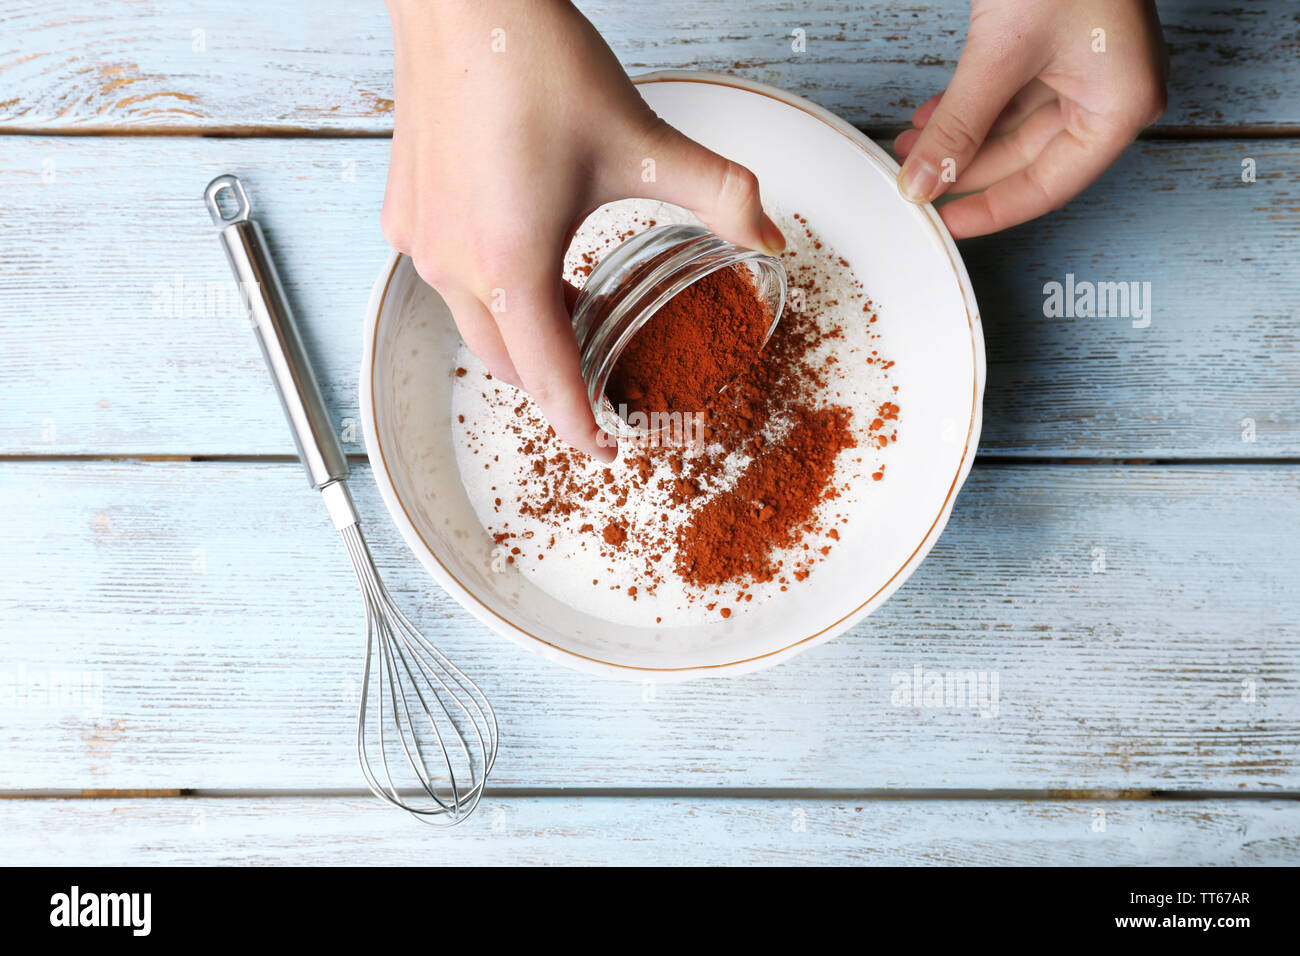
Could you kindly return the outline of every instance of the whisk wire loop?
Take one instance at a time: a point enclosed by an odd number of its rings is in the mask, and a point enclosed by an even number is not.
[[[379,577],[359,524],[352,524],[340,530],[365,602],[367,641],[357,722],[357,756],[365,780],[376,796],[430,824],[452,826],[466,818],[478,804],[497,752],[498,728],[494,712],[483,692],[424,636],[394,602]],[[368,705],[374,693],[373,719]]]

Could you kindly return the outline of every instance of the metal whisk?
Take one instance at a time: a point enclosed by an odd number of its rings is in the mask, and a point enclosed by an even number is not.
[[[478,687],[419,632],[393,601],[379,577],[346,483],[349,466],[335,435],[260,227],[250,217],[251,207],[240,179],[228,174],[215,178],[205,189],[205,201],[222,240],[312,486],[319,490],[349,555],[366,607],[367,643],[357,721],[357,757],[366,782],[376,796],[430,824],[451,826],[465,819],[478,804],[497,752],[498,730],[493,708]],[[230,217],[224,214],[216,198],[227,189],[236,208]],[[372,693],[376,719],[367,719]]]

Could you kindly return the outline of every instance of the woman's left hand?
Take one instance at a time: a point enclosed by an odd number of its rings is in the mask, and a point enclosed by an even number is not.
[[[954,237],[963,238],[999,231],[1059,208],[1099,177],[1142,130],[1163,113],[1168,60],[1154,4],[1146,0],[973,0],[967,41],[948,89],[921,105],[913,115],[914,128],[897,136],[894,150],[905,159],[898,183],[906,199],[927,203],[948,192],[970,194],[944,205],[939,212]]]

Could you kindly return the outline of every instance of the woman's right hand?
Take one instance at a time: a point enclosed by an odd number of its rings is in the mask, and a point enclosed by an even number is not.
[[[388,242],[411,257],[418,272],[447,301],[463,339],[495,377],[528,390],[562,440],[606,462],[616,457],[615,441],[598,429],[588,403],[562,280],[563,255],[582,219],[604,203],[632,196],[683,205],[728,241],[774,253],[784,247],[784,237],[762,210],[757,180],[750,171],[702,147],[659,119],[642,100],[611,51],[588,21],[565,0],[438,2],[388,0],[394,35],[395,125],[382,224]]]

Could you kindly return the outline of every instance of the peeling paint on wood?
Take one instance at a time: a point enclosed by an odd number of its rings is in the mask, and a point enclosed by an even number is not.
[[[1149,802],[1118,804],[939,801],[866,801],[805,799],[552,797],[502,798],[488,795],[475,816],[451,833],[432,832],[371,800],[333,797],[247,797],[112,801],[94,800],[0,801],[0,854],[7,862],[49,865],[212,865],[433,864],[446,866],[535,864],[892,865],[1294,865],[1300,858],[1295,801]]]
[[[374,141],[0,137],[0,267],[6,294],[0,297],[0,323],[9,333],[0,367],[9,395],[0,423],[0,455],[292,454],[294,450],[253,338],[239,313],[238,295],[199,196],[209,178],[234,169],[249,181],[336,422],[358,421],[357,388],[363,315],[370,287],[388,253],[378,225],[387,165],[387,143]],[[1300,285],[1293,252],[1300,230],[1300,195],[1300,141],[1216,141],[1139,143],[1095,186],[1063,210],[1004,234],[961,245],[981,304],[989,363],[981,452],[1029,456],[1145,458],[1263,458],[1300,456],[1300,335],[1295,317]],[[1044,283],[1065,281],[1068,273],[1087,281],[1150,282],[1153,307],[1149,328],[1125,319],[1044,317]],[[1259,179],[1249,186],[1240,180],[1242,156],[1256,160]],[[358,426],[348,452],[362,452]]]
[[[434,642],[471,672],[498,706],[503,744],[493,783],[513,787],[737,787],[1243,790],[1300,789],[1300,547],[1300,469],[1260,464],[1246,467],[976,466],[942,539],[921,569],[890,602],[852,632],[783,666],[741,678],[655,688],[588,677],[536,658],[478,624],[431,581],[398,539],[365,466],[355,468],[352,485],[386,583]],[[61,674],[75,692],[55,701],[35,690],[1,709],[8,743],[0,788],[357,788],[352,731],[363,634],[360,603],[345,553],[296,462],[276,463],[0,463],[0,498],[13,503],[8,545],[0,555],[0,658],[14,688],[37,687]],[[894,677],[928,670],[998,674],[998,713],[894,703]]]
[[[1300,133],[1300,11],[1283,0],[1232,7],[1196,0],[1158,4],[1173,58],[1169,111],[1096,187],[1053,216],[963,248],[982,306],[990,363],[983,450],[1005,456],[1130,459],[1131,466],[978,465],[947,532],[924,567],[887,606],[850,634],[779,669],[739,679],[655,690],[591,679],[546,664],[486,632],[426,578],[393,532],[363,465],[353,484],[387,582],[433,638],[479,675],[502,711],[504,751],[493,784],[509,788],[737,788],[741,796],[497,796],[437,851],[440,862],[989,863],[1298,863],[1296,803],[1266,797],[1297,788],[1300,705],[1299,506],[1300,366],[1296,323],[1300,140],[1240,138]],[[0,717],[7,743],[0,791],[64,791],[67,799],[0,799],[0,858],[33,864],[428,862],[416,827],[366,799],[316,796],[189,798],[187,787],[351,791],[359,783],[349,746],[360,641],[354,585],[334,534],[293,463],[192,462],[192,456],[293,454],[249,331],[212,296],[230,279],[197,196],[211,176],[234,168],[252,182],[337,421],[354,418],[361,310],[385,250],[377,224],[388,150],[392,111],[388,25],[380,4],[272,4],[251,20],[236,0],[0,3],[0,129],[78,136],[0,136],[0,324],[7,330],[0,452],[9,545],[0,552]],[[965,34],[965,0],[910,5],[669,0],[650,7],[581,3],[630,71],[688,67],[734,73],[793,89],[871,130],[896,128],[949,78]],[[1150,281],[1157,305],[1151,326],[1043,316],[1041,287],[1069,272],[1094,281]],[[891,676],[917,666],[1000,675],[999,717],[891,705]],[[1048,792],[1049,801],[920,799],[918,793],[957,789]],[[810,798],[805,790],[906,791],[907,800]],[[1259,799],[1163,801],[1152,792],[1217,790]],[[1152,466],[1177,458],[1258,459],[1248,467]],[[792,55],[789,32],[805,29],[809,53]],[[299,138],[195,140],[188,133]],[[1258,164],[1255,184],[1239,179],[1244,157]],[[102,139],[102,132],[181,135]]]
[[[58,0],[39,4],[0,3],[0,71],[6,92],[0,104],[0,127],[19,129],[319,130],[384,135],[391,130],[391,35],[383,5],[315,1],[308,9],[296,3],[264,4],[252,18],[241,0],[131,4]],[[731,73],[789,88],[839,113],[858,125],[874,128],[905,126],[913,109],[944,87],[956,63],[966,32],[968,3],[956,0],[901,5],[880,0],[852,5],[826,0],[792,6],[783,0],[731,0],[701,4],[692,0],[666,0],[651,5],[593,2],[579,4],[631,73],[663,69],[701,69]],[[1293,3],[1278,0],[1228,7],[1206,0],[1158,3],[1171,53],[1170,105],[1160,125],[1180,129],[1300,127],[1300,17]],[[806,52],[794,53],[790,39],[795,28],[805,30]]]

